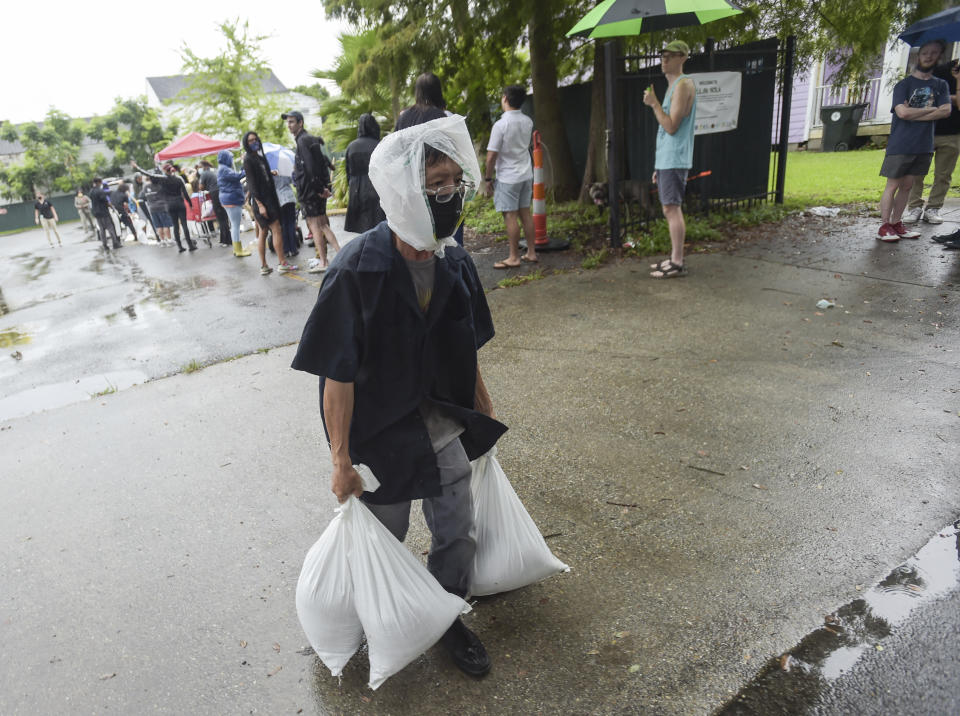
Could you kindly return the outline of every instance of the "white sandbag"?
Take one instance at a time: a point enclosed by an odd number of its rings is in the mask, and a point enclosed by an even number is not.
[[[474,506],[474,527],[477,547],[472,570],[470,593],[475,596],[489,595],[517,589],[561,572],[566,572],[571,569],[553,555],[536,525],[523,506],[496,458],[496,446],[473,462],[471,488]]]
[[[459,615],[470,611],[469,605],[458,597],[445,591],[420,561],[403,546],[360,500],[352,496],[337,509],[337,514],[308,553],[297,585],[296,600],[298,617],[312,647],[334,676],[338,676],[347,662],[360,646],[362,635],[366,634],[370,663],[369,686],[374,689],[436,643]],[[372,492],[380,486],[368,467],[357,465],[366,490]]]
[[[350,569],[353,580],[355,607],[367,638],[370,663],[369,687],[375,690],[387,679],[435,644],[460,614],[470,612],[470,607],[464,600],[444,590],[435,578],[417,558],[396,539],[365,505],[355,498],[350,498],[347,509],[349,530],[351,535]]]
[[[296,609],[303,630],[314,650],[333,676],[339,676],[348,661],[360,646],[363,634],[362,625],[354,607],[354,591],[349,565],[348,530],[345,525],[345,509],[337,508],[337,514],[307,554],[297,585],[296,596]]]

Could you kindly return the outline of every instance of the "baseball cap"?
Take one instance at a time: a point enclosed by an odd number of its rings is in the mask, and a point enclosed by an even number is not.
[[[664,51],[676,52],[680,52],[689,57],[690,51],[689,45],[681,40],[673,40],[664,47]]]
[[[302,123],[304,120],[302,113],[296,110],[291,110],[281,114],[281,119],[285,120],[290,117],[293,117]]]

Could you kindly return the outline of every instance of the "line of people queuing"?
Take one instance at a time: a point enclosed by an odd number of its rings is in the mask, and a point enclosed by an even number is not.
[[[240,239],[244,209],[251,215],[256,232],[261,275],[273,272],[267,261],[267,237],[282,238],[272,246],[277,255],[277,269],[281,274],[299,269],[291,260],[299,254],[300,242],[297,215],[298,206],[314,242],[315,256],[308,261],[307,270],[312,273],[324,272],[329,264],[331,249],[337,253],[341,249],[326,212],[327,199],[332,195],[332,162],[324,150],[324,140],[305,131],[303,114],[293,109],[280,115],[295,142],[293,176],[283,176],[270,167],[261,139],[255,130],[246,132],[240,140],[244,151],[238,171],[232,151],[220,150],[216,167],[202,159],[191,173],[185,173],[175,162],[164,162],[157,171],[146,171],[135,162],[130,163],[136,173],[131,186],[124,181],[112,189],[98,177],[88,195],[78,190],[74,203],[86,231],[97,234],[106,251],[123,245],[113,217],[138,241],[137,223],[152,227],[160,246],[177,246],[180,252],[196,251],[197,245],[188,225],[188,206],[204,217],[214,215],[204,228],[209,235],[217,228],[220,246],[232,247],[235,257],[249,256]],[[381,128],[372,114],[366,113],[358,119],[357,138],[347,146],[344,160],[349,196],[344,228],[349,232],[364,233],[386,219],[368,174],[370,158],[380,140]],[[439,78],[428,72],[418,77],[415,86],[415,104],[401,112],[394,129],[399,130],[450,115],[446,109]],[[463,245],[462,225],[454,238]],[[204,197],[209,197],[209,208],[203,206]]]

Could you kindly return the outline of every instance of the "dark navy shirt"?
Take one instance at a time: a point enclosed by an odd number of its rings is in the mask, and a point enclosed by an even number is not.
[[[935,120],[926,120],[918,121],[901,119],[896,115],[895,107],[905,102],[912,108],[935,107],[950,103],[948,84],[943,80],[934,76],[927,80],[919,79],[910,75],[896,84],[893,91],[891,129],[886,151],[887,155],[932,153],[934,149],[934,132]]]
[[[487,452],[508,428],[474,409],[478,349],[494,336],[492,319],[476,269],[468,254],[460,247],[446,247],[445,258],[437,260],[433,293],[426,313],[421,310],[407,264],[394,245],[388,223],[384,222],[348,243],[334,259],[325,276],[316,303],[307,322],[292,367],[320,376],[320,402],[322,411],[324,378],[354,383],[354,409],[350,429],[350,451],[353,462],[368,465],[382,485],[375,493],[364,493],[362,500],[379,505],[440,495],[440,474],[431,440],[419,408],[426,398],[440,406],[444,413],[465,427],[460,439],[470,460]]]

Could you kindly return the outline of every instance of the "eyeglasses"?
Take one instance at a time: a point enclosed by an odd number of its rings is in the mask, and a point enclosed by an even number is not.
[[[452,200],[453,196],[458,193],[462,198],[465,193],[474,189],[476,185],[472,182],[466,180],[462,180],[454,184],[440,187],[433,189],[425,189],[425,193],[429,196],[435,197],[437,202],[443,204],[447,203]]]

